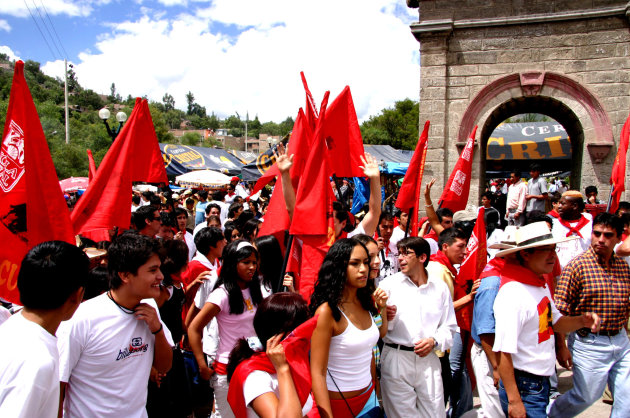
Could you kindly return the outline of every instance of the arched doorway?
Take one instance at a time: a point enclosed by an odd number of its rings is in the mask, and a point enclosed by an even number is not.
[[[522,154],[520,159],[506,159],[502,166],[504,170],[518,169],[526,173],[530,164],[536,161],[543,168],[543,172],[560,171],[571,171],[570,181],[571,187],[579,190],[581,186],[581,174],[584,140],[584,131],[579,119],[571,109],[559,100],[546,96],[538,95],[531,97],[520,97],[509,99],[495,108],[484,121],[479,138],[480,146],[480,189],[483,189],[486,182],[486,173],[490,167],[494,169],[501,167],[501,162],[492,161],[489,165],[487,152],[490,135],[500,123],[515,115],[526,113],[536,113],[548,116],[561,125],[568,134],[571,145],[570,160],[563,161],[544,159],[550,154],[537,150],[538,146],[534,143],[528,146],[522,145]]]

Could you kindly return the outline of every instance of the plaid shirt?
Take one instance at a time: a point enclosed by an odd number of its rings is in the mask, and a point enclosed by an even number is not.
[[[587,251],[573,259],[564,269],[558,282],[555,294],[555,302],[558,309],[563,315],[578,315],[589,312],[595,312],[601,319],[601,331],[617,331],[626,326],[630,307],[630,268],[626,262],[618,257],[613,253],[609,261],[609,266],[604,266],[599,263],[597,256],[591,247]]]

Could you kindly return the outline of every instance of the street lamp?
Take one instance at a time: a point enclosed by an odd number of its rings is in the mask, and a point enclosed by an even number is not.
[[[103,121],[106,127],[108,134],[112,139],[113,142],[119,133],[124,123],[127,119],[127,114],[121,111],[116,114],[116,119],[119,123],[119,126],[114,130],[111,129],[108,123],[108,120],[111,114],[109,110],[105,107],[100,109],[98,115]]]

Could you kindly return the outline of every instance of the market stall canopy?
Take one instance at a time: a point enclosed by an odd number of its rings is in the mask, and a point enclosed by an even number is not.
[[[231,177],[230,177],[218,172],[210,170],[196,170],[177,176],[176,181],[179,185],[190,188],[210,188],[208,189],[220,188],[230,183]]]
[[[364,144],[365,152],[370,153],[379,163],[381,172],[394,175],[404,175],[406,172],[413,153],[413,151],[403,150],[398,150],[388,145],[372,145]]]
[[[571,159],[571,142],[563,126],[555,122],[531,122],[529,123],[503,123],[496,127],[488,140],[486,154],[488,160],[516,160],[549,159],[562,160]]]
[[[79,190],[83,190],[87,189],[88,185],[88,177],[72,177],[59,181],[61,189],[64,193],[70,192],[74,192]]]
[[[166,171],[168,175],[180,175],[195,170],[208,169],[227,174],[231,176],[240,175],[243,164],[233,155],[222,149],[189,146],[177,144],[163,144],[159,144],[165,164]]]
[[[248,164],[252,162],[257,159],[257,154],[252,152],[247,151],[233,150],[228,150],[229,153],[235,156],[244,164]]]

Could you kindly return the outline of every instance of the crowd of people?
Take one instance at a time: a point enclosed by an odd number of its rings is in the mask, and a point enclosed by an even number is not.
[[[613,417],[628,416],[630,398],[630,345],[627,330],[630,307],[630,203],[621,202],[617,213],[588,214],[585,204],[596,203],[589,188],[584,196],[577,190],[550,191],[536,164],[526,184],[515,171],[505,191],[498,183],[462,212],[434,206],[431,195],[434,180],[425,185],[423,201],[426,214],[418,231],[409,231],[409,214],[384,210],[378,164],[368,154],[361,158],[371,193],[362,219],[348,214],[348,183],[340,180],[333,211],[335,241],[325,255],[311,294],[298,294],[298,276],[283,273],[284,244],[272,235],[260,236],[273,184],[250,197],[250,188],[236,177],[223,191],[189,190],[173,193],[164,184],[157,192],[134,193],[129,231],[112,231],[112,241],[94,242],[81,236],[79,247],[55,240],[34,246],[21,263],[18,282],[22,306],[5,304],[0,313],[0,416],[15,417],[198,417],[301,416],[342,417],[561,417],[576,416],[598,400],[609,387]],[[485,268],[478,278],[460,274],[479,212],[483,210],[488,246]],[[287,211],[292,217],[296,195],[288,175],[293,159],[281,152],[277,160]],[[573,388],[562,394],[558,393],[556,363],[573,370]],[[473,391],[476,386],[482,406],[473,409]]]

